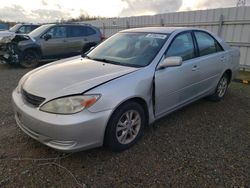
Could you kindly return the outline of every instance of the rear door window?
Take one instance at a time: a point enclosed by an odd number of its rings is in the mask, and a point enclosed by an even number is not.
[[[70,26],[68,29],[68,37],[81,37],[86,36],[86,31],[84,27],[80,26]]]
[[[88,35],[92,35],[96,34],[96,31],[93,29],[89,27],[84,27],[86,28],[86,33],[88,37]]]
[[[222,47],[219,44],[213,37],[208,34],[204,32],[199,31],[195,31],[194,33],[196,38],[199,50],[199,55],[202,56],[208,55],[211,54],[218,52],[223,51]]]

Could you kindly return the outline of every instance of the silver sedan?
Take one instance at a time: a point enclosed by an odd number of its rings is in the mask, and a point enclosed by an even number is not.
[[[145,127],[151,124],[156,120],[178,109],[199,99],[207,96],[214,101],[220,101],[224,96],[230,82],[235,76],[239,67],[239,50],[231,48],[219,38],[206,30],[185,28],[176,28],[152,27],[148,28],[131,29],[119,32],[84,55],[61,60],[36,69],[23,76],[12,95],[15,117],[18,126],[29,136],[50,147],[64,151],[77,151],[105,145],[113,151],[122,151],[134,145],[142,136]]]

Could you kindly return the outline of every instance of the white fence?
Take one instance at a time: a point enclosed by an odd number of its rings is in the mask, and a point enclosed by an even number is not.
[[[142,27],[151,26],[176,26],[193,27],[197,27],[209,30],[216,33],[232,46],[239,47],[241,52],[241,57],[240,64],[242,68],[250,69],[250,6],[246,7],[242,7],[224,8],[219,9],[203,10],[183,12],[179,12],[162,14],[151,16],[126,17],[122,18],[110,18],[91,21],[85,22],[83,23],[88,23],[100,28],[106,38],[121,30],[128,28]]]

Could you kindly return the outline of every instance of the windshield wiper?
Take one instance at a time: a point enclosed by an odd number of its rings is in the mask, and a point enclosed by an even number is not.
[[[125,66],[134,67],[136,67],[139,68],[144,66],[132,64],[127,64],[123,63],[110,60],[103,58],[92,58],[87,55],[86,54],[85,58],[90,59],[96,61],[107,63],[118,65]]]
[[[80,55],[84,58],[91,59],[88,55],[81,54],[83,55]]]
[[[124,65],[122,63],[110,60],[103,58],[94,58],[86,57],[95,61],[98,61],[106,63],[114,64],[119,65]]]

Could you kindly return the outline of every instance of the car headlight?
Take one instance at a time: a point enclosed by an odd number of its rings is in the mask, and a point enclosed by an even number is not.
[[[42,106],[41,106],[40,110],[46,112],[58,114],[73,114],[81,111],[93,105],[100,97],[100,95],[76,95],[78,96],[73,96],[55,99],[46,103]]]

